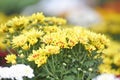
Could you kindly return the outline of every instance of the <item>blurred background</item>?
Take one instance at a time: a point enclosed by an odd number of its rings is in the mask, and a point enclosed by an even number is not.
[[[21,15],[27,16],[37,12],[42,12],[46,15],[49,16],[56,16],[66,18],[69,23],[69,24],[78,25],[86,27],[89,27],[94,24],[102,22],[110,17],[120,16],[118,15],[120,12],[120,1],[118,0],[59,0],[61,1],[55,0],[0,0],[0,14],[2,18],[2,20],[0,20],[0,22],[4,21],[9,20],[12,16]],[[7,19],[5,18],[7,15]]]
[[[115,58],[120,57],[115,55],[119,55],[120,55],[120,0],[0,0],[0,24],[2,24],[6,22],[12,18],[16,16],[28,16],[34,13],[41,12],[42,12],[47,16],[51,16],[62,17],[68,20],[66,21],[71,25],[81,26],[89,29],[95,32],[104,34],[109,37],[109,38],[111,41],[110,45],[111,45],[109,49],[105,51],[105,55],[104,60],[106,59],[110,59],[112,62],[114,58]],[[101,65],[101,67],[105,66],[106,65],[112,66],[112,67],[108,72],[116,74],[118,72],[116,71],[115,70],[116,68],[119,69],[119,73],[118,71],[119,75],[120,73],[120,66],[116,64],[118,63],[112,63],[108,64],[108,63],[104,61],[104,65]],[[4,46],[2,43],[2,42],[4,39],[4,37],[2,33],[0,33],[0,49],[4,48]],[[114,54],[114,56],[108,56],[109,53]],[[120,62],[120,58],[118,60],[118,62]],[[105,72],[105,70],[100,71],[103,72]]]
[[[115,40],[119,41],[120,39],[120,4],[120,0],[0,0],[0,24],[5,22],[14,17],[15,16],[28,16],[34,13],[41,12],[42,12],[47,16],[52,16],[61,17],[65,18],[70,25],[75,25],[79,26],[86,27],[96,32],[104,33],[109,35]]]

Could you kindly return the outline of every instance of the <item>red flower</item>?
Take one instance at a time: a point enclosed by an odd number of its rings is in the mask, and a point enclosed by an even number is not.
[[[120,78],[120,75],[115,76],[118,78]]]
[[[5,58],[8,53],[7,51],[0,50],[0,66],[4,66],[6,63],[6,62]]]
[[[5,57],[8,53],[9,52],[0,50],[0,57]]]

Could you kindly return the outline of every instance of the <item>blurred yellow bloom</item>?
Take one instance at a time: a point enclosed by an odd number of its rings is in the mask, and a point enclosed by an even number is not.
[[[0,36],[0,49],[6,49],[6,46],[9,46],[3,42],[7,42],[5,40],[5,34],[1,33]]]
[[[103,59],[103,63],[106,64],[111,64],[112,62],[113,61],[109,58],[104,57],[106,58]]]
[[[104,19],[105,20],[101,23],[91,26],[90,29],[91,29],[97,32],[104,33],[118,34],[120,34],[120,27],[119,29],[120,23],[119,25],[120,21],[120,14],[118,13],[110,13],[112,14],[108,13],[110,14],[105,14]]]
[[[109,71],[106,71],[107,73],[112,73],[112,74],[119,75],[120,74],[120,54],[119,54],[120,52],[119,49],[120,49],[120,46],[119,46],[120,45],[119,42],[116,42],[112,40],[110,41],[110,44],[111,46],[108,47],[109,48],[103,51],[102,59],[103,58],[103,63],[104,63],[104,65],[101,65],[99,66],[99,69],[101,73],[104,73],[104,71],[105,69],[108,69],[106,68],[104,69],[104,67],[107,65],[107,66],[111,66],[111,67]],[[109,67],[108,68],[109,68]]]
[[[118,54],[114,56],[113,63],[120,67],[120,54]]]
[[[61,18],[51,17],[46,17],[45,20],[49,25],[53,24],[54,25],[65,25],[66,24],[66,20]]]
[[[1,20],[0,18],[0,24],[2,24],[6,22],[15,16],[16,15],[8,15],[10,16],[3,14],[5,13],[1,13],[0,11],[0,16]]]
[[[13,28],[9,28],[9,31],[10,33],[14,33],[15,32]]]
[[[8,31],[8,29],[6,25],[7,24],[1,24],[0,27],[0,32],[3,33]]]
[[[111,71],[111,66],[106,64],[102,64],[98,67],[101,74],[102,73],[110,73]]]

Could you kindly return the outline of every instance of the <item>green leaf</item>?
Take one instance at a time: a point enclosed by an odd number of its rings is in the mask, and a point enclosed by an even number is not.
[[[69,76],[64,76],[63,80],[74,80],[75,78],[75,77],[71,75]]]
[[[73,73],[77,73],[77,72],[76,68],[72,68],[71,70]]]
[[[84,62],[85,67],[86,66],[90,66],[94,65],[95,60],[94,62],[94,60],[92,60]]]
[[[91,73],[91,75],[90,73],[87,79],[88,80],[90,80],[96,76],[96,74],[95,73]]]

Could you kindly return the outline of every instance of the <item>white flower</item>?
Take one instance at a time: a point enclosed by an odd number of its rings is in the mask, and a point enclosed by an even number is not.
[[[34,70],[29,67],[31,66],[27,66],[23,64],[18,64],[11,67],[12,71],[13,69],[13,74],[16,79],[19,78],[26,76],[26,77],[31,78],[34,76],[33,71]],[[16,74],[17,73],[19,74]]]
[[[34,77],[33,70],[30,66],[22,64],[15,64],[17,65],[13,65],[10,67],[0,67],[0,79],[2,79],[3,77],[3,79],[7,78],[15,80],[13,79],[15,78],[17,80],[23,80],[23,78],[24,76],[30,78]]]
[[[0,79],[3,78],[13,78],[9,75],[11,75],[10,72],[11,72],[9,68],[7,67],[0,67]]]
[[[112,74],[108,74],[104,73],[104,74],[99,75],[95,78],[91,79],[94,80],[120,80],[120,79],[116,78],[116,76]]]

